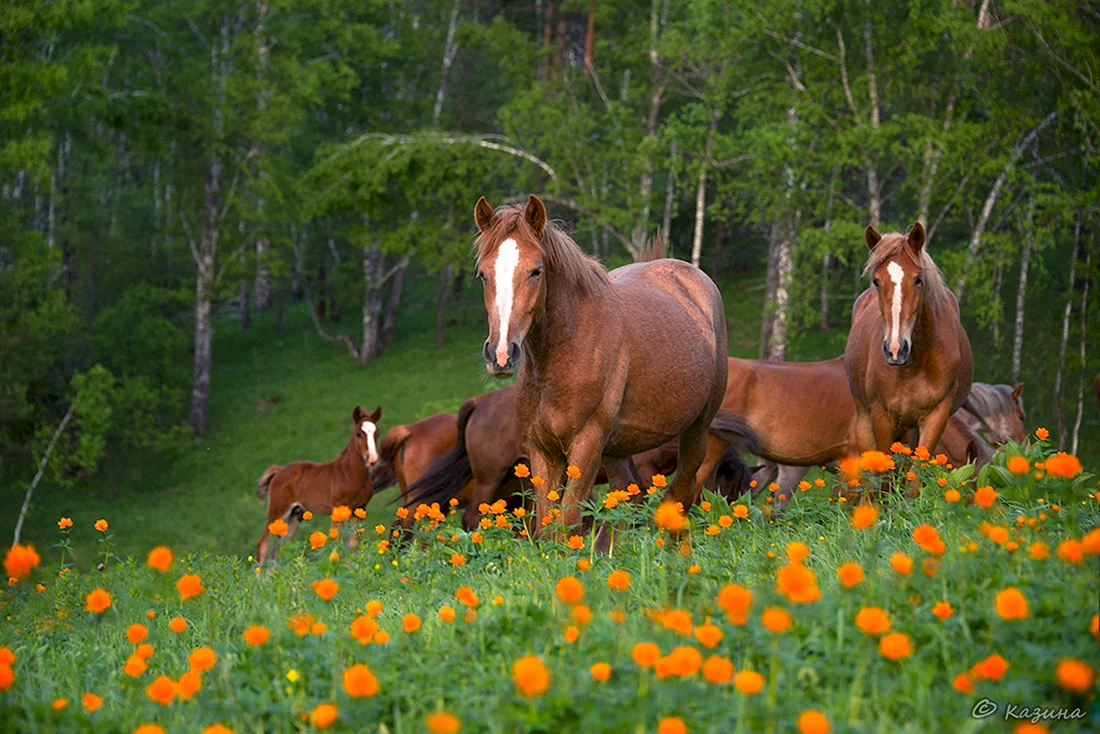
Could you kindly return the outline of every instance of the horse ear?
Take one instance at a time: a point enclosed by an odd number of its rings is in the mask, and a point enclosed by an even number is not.
[[[371,422],[376,424],[380,418],[382,414],[382,409],[380,404],[369,417]]]
[[[493,210],[487,201],[484,196],[480,197],[475,206],[475,221],[480,232],[484,232],[490,225],[493,217]]]
[[[358,405],[354,408],[352,416],[353,418],[353,423],[357,425],[362,422],[363,414],[361,409]]]
[[[1024,385],[1022,382],[1015,385],[1012,391],[1012,396],[1013,400],[1018,400],[1024,389]]]
[[[909,244],[915,253],[920,253],[925,244],[926,238],[926,233],[923,225],[920,221],[916,221],[907,235]]]
[[[865,229],[865,240],[869,250],[873,250],[880,240],[881,236],[874,228],[871,224]]]
[[[537,234],[541,236],[545,228],[547,217],[545,207],[542,201],[536,196],[531,194],[524,211],[524,217],[527,222]]]

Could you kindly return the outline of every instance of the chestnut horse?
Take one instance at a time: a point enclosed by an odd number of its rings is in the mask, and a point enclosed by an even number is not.
[[[325,463],[298,461],[285,466],[273,465],[264,471],[257,483],[257,498],[267,501],[267,521],[257,548],[257,563],[262,567],[268,556],[271,536],[266,526],[278,519],[286,521],[289,527],[282,541],[292,536],[301,515],[307,510],[315,514],[330,514],[334,507],[347,506],[353,509],[363,507],[371,500],[373,489],[368,467],[378,461],[376,438],[381,410],[380,406],[369,416],[357,405],[352,413],[353,429],[348,444],[335,460]]]
[[[565,488],[562,519],[566,527],[578,526],[602,460],[614,487],[640,481],[631,456],[677,438],[680,470],[668,490],[668,498],[688,507],[694,499],[694,479],[705,455],[707,429],[719,409],[726,383],[727,331],[721,293],[700,269],[680,260],[664,259],[628,265],[608,273],[547,217],[543,203],[532,194],[524,208],[504,206],[495,212],[482,197],[477,203],[477,276],[482,282],[490,332],[483,349],[488,373],[503,377],[519,372],[516,385],[518,418],[531,447],[531,470],[545,480],[536,497],[537,530],[549,509],[548,491],[561,487],[567,465],[576,465],[581,473]]]
[[[962,405],[971,389],[973,367],[970,342],[961,323],[958,302],[925,249],[925,230],[918,221],[907,234],[894,233],[882,236],[869,225],[864,236],[871,254],[863,272],[872,276],[872,287],[860,294],[853,308],[852,326],[844,354],[850,389],[856,404],[856,442],[860,450],[887,450],[900,431],[915,426],[919,429],[919,445],[936,447],[952,414]]]
[[[741,417],[759,439],[759,450],[754,452],[767,466],[755,475],[758,491],[774,481],[779,485],[773,504],[774,510],[781,510],[810,467],[835,463],[859,451],[856,435],[856,406],[849,389],[844,357],[814,362],[780,362],[732,358],[728,359],[728,381],[722,408]],[[971,459],[982,465],[992,456],[992,449],[960,418],[961,408],[950,420],[936,451],[945,453],[953,464],[960,465]],[[729,442],[722,437],[712,434],[708,438],[707,454],[700,473],[706,475],[719,465]],[[983,420],[998,426],[1007,424],[1006,407],[982,413]],[[988,386],[992,389],[1002,388],[1011,391],[1007,386]],[[900,431],[894,438],[907,440]],[[1011,416],[1018,414],[1014,401]],[[983,410],[993,403],[982,403]],[[1009,437],[1016,437],[1015,427]]]
[[[379,443],[379,461],[370,471],[375,494],[397,483],[403,495],[406,488],[418,481],[427,471],[432,462],[453,449],[458,439],[458,419],[455,414],[437,413],[410,424],[394,426],[385,433]]]
[[[954,415],[968,425],[972,431],[984,435],[989,441],[998,446],[1010,440],[1022,445],[1027,436],[1022,396],[1024,385],[1020,382],[1013,387],[1005,384],[990,384],[975,382],[962,407],[958,409]]]

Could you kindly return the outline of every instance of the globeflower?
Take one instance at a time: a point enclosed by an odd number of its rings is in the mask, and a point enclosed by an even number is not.
[[[1048,458],[1045,463],[1045,470],[1049,476],[1071,479],[1078,475],[1083,469],[1082,464],[1076,456],[1060,451],[1055,455]]]
[[[828,720],[826,716],[820,712],[815,710],[808,710],[801,713],[798,718],[797,724],[800,734],[828,734],[831,728]]]
[[[127,628],[126,635],[127,639],[132,645],[137,645],[143,641],[148,635],[148,630],[144,625],[137,623],[131,625]]]
[[[1009,458],[1006,463],[1006,468],[1014,474],[1021,475],[1026,474],[1030,471],[1030,467],[1029,463],[1025,457],[1017,455]]]
[[[94,529],[102,533],[108,529],[108,522],[104,519],[98,519],[94,525]]]
[[[932,614],[942,621],[944,621],[952,616],[953,612],[950,603],[941,601],[934,605],[932,609]]]
[[[893,570],[900,575],[907,576],[911,574],[913,565],[913,559],[905,554],[900,552],[895,552],[891,558],[890,563]]]
[[[764,626],[773,633],[778,634],[786,631],[791,627],[792,621],[790,614],[784,609],[776,607],[766,607],[762,615],[761,621]]]
[[[720,591],[717,597],[717,601],[720,607],[725,611],[727,618],[732,624],[739,625],[745,624],[748,618],[750,609],[753,599],[753,593],[748,589],[736,584],[727,584]]]
[[[102,697],[88,691],[87,693],[83,694],[81,699],[82,705],[88,714],[92,714],[102,706]]]
[[[215,651],[209,647],[201,647],[195,649],[188,658],[188,662],[191,669],[200,672],[213,668],[217,658]]]
[[[631,585],[631,576],[628,571],[620,570],[614,570],[607,576],[607,584],[610,589],[614,591],[625,591]]]
[[[349,519],[352,513],[350,508],[345,505],[334,507],[331,513],[331,520],[335,523],[340,523]]]
[[[429,715],[425,721],[425,727],[430,734],[458,734],[461,730],[461,721],[456,715],[443,711]]]
[[[411,634],[420,629],[421,625],[421,620],[416,614],[408,613],[403,616],[402,621],[402,627],[405,632]]]
[[[276,536],[281,537],[286,535],[288,531],[288,524],[282,518],[279,518],[268,524],[267,528],[269,533]]]
[[[688,525],[687,519],[684,515],[679,503],[675,503],[667,501],[660,504],[654,514],[654,522],[663,529],[673,532],[683,531]]]
[[[879,451],[864,451],[860,458],[860,466],[865,471],[877,473],[881,473],[895,469],[895,463],[891,456]]]
[[[244,631],[243,636],[246,643],[251,646],[258,646],[267,642],[270,636],[270,630],[264,626],[256,625],[251,625]]]
[[[346,693],[353,698],[359,698],[372,697],[378,693],[380,688],[377,678],[367,666],[362,664],[355,664],[344,671],[343,678],[343,686]]]
[[[105,589],[98,588],[90,592],[86,597],[86,611],[98,614],[103,612],[112,605],[112,600],[109,594]]]
[[[173,555],[171,550],[164,546],[159,546],[151,549],[147,557],[147,565],[161,573],[167,572],[173,561]]]
[[[181,601],[200,595],[204,590],[202,583],[201,578],[198,574],[185,574],[179,580],[176,585]]]
[[[639,642],[634,645],[631,655],[633,660],[639,667],[646,668],[653,667],[661,656],[661,652],[659,648],[656,644],[647,642]]]
[[[864,633],[875,635],[883,633],[890,629],[891,623],[886,612],[880,608],[876,607],[869,607],[860,609],[855,618],[856,624]]]
[[[538,657],[534,655],[527,655],[517,660],[513,666],[513,679],[519,694],[525,698],[529,698],[542,695],[548,690],[551,682],[551,675],[549,671]]]
[[[882,656],[892,661],[896,661],[902,659],[911,655],[913,651],[911,642],[909,636],[904,633],[898,632],[883,635],[879,642],[879,651]]]
[[[999,494],[990,486],[982,486],[975,492],[974,499],[975,504],[984,509],[990,509],[997,498]]]
[[[63,517],[59,519],[58,524],[59,529],[64,530],[72,527],[73,523],[72,519],[68,517]]]
[[[935,527],[927,524],[923,524],[912,530],[912,537],[915,543],[925,551],[934,555],[939,556],[943,555],[946,550],[946,547],[939,535]]]
[[[560,579],[555,586],[555,593],[557,597],[562,603],[570,605],[577,603],[583,598],[584,592],[583,584],[575,577],[571,576],[567,576]]]
[[[734,686],[742,693],[746,695],[753,695],[759,693],[762,689],[764,685],[764,678],[759,672],[743,670],[734,675]]]
[[[324,579],[312,582],[311,586],[317,595],[325,601],[331,600],[336,594],[339,588],[339,584],[331,579]]]
[[[874,506],[869,504],[862,504],[855,508],[852,514],[851,521],[852,527],[858,529],[865,529],[869,528],[875,523],[878,513]]]
[[[779,570],[776,581],[776,590],[782,594],[792,603],[809,603],[819,600],[821,596],[820,591],[816,583],[816,574],[810,569],[797,562],[793,562],[786,565]]]
[[[25,545],[15,544],[6,552],[3,564],[5,572],[9,578],[20,580],[27,578],[39,564],[40,558],[32,544]]]
[[[850,562],[846,562],[837,569],[837,575],[842,585],[846,588],[850,588],[857,585],[862,582],[864,576],[864,572],[862,568],[858,563]]]
[[[1055,676],[1058,683],[1062,688],[1073,693],[1084,695],[1093,688],[1094,674],[1089,664],[1079,659],[1063,658],[1057,664],[1055,668]]]
[[[163,706],[170,704],[177,694],[177,685],[172,679],[165,675],[161,675],[154,680],[146,689],[148,698]]]
[[[733,663],[727,658],[715,655],[712,655],[705,660],[702,666],[703,678],[709,683],[717,685],[723,685],[729,683],[735,672]]]
[[[324,729],[330,727],[338,719],[338,709],[334,704],[326,703],[322,703],[315,707],[310,714],[310,721],[315,728]]]
[[[1024,619],[1029,616],[1029,606],[1026,598],[1016,587],[1008,587],[997,594],[995,598],[995,608],[998,615],[1005,620],[1015,620]]]
[[[604,662],[597,662],[591,666],[589,670],[590,674],[594,680],[603,682],[609,679],[611,674],[611,669],[610,665]]]
[[[170,630],[178,634],[184,632],[187,626],[187,620],[181,617],[176,617],[169,621],[169,626]]]

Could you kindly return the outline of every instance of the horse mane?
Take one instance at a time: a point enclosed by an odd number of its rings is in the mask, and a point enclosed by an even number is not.
[[[1008,413],[1014,413],[1016,409],[1016,402],[1012,397],[1013,388],[1009,385],[974,382],[967,398],[962,407],[983,420],[990,416]],[[1020,403],[1022,407],[1022,397]]]
[[[582,251],[566,232],[558,221],[548,220],[540,238],[523,217],[524,208],[504,205],[495,210],[492,222],[475,240],[476,258],[478,263],[493,253],[508,236],[518,235],[529,241],[537,242],[543,253],[547,270],[556,283],[580,294],[589,294],[609,284],[607,272],[599,262]]]
[[[649,238],[635,257],[634,262],[638,263],[654,261],[668,257],[668,243],[662,232],[658,231],[656,234]]]
[[[902,233],[890,233],[883,236],[871,252],[862,273],[864,277],[868,276],[887,260],[903,252],[922,269],[926,295],[931,305],[937,306],[946,299],[950,291],[941,272],[928,253],[926,247],[921,249],[919,255],[914,253],[908,245],[907,235]]]

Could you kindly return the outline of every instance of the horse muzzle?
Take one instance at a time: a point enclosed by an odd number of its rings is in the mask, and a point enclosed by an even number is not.
[[[888,339],[883,341],[883,352],[886,363],[891,366],[901,366],[905,365],[909,362],[911,355],[911,342],[907,339],[902,339],[895,348]]]
[[[495,349],[487,339],[483,351],[488,374],[500,378],[509,377],[515,374],[520,358],[520,345],[515,342],[509,343],[507,351]]]

